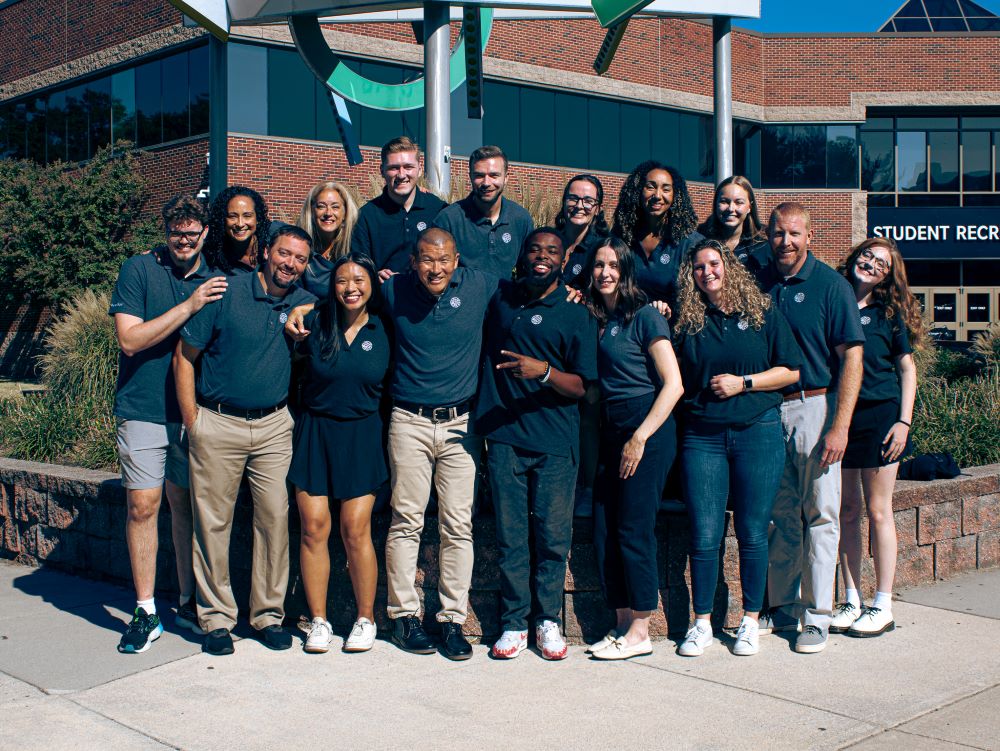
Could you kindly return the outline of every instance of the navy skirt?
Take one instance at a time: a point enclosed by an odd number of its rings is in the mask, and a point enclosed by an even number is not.
[[[301,413],[296,421],[293,438],[293,456],[287,478],[299,489],[311,495],[340,500],[350,499],[376,492],[388,477],[383,438],[382,421],[378,411],[360,419],[342,420],[307,411]]]
[[[858,400],[849,429],[848,443],[841,467],[847,469],[859,469],[876,468],[888,465],[883,453],[885,437],[899,417],[899,402],[894,399],[879,401],[870,401]],[[908,435],[906,445],[897,462],[909,455],[913,449]]]

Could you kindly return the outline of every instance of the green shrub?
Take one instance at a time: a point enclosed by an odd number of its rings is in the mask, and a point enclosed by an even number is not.
[[[942,376],[925,379],[918,387],[913,419],[913,440],[916,453],[945,452],[951,453],[962,468],[1000,462],[1000,370],[992,368],[975,378],[962,377],[951,381]]]

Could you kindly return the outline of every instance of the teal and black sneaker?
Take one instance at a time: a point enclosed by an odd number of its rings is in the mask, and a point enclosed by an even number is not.
[[[140,653],[146,651],[151,645],[163,632],[163,627],[157,614],[148,615],[143,608],[136,608],[132,619],[118,646],[118,651],[122,653]]]

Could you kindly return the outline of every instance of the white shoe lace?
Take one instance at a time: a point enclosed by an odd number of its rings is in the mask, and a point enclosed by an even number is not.
[[[542,644],[547,646],[555,642],[561,641],[561,636],[559,633],[558,625],[552,621],[545,621],[540,627],[540,640]]]
[[[325,621],[314,621],[307,640],[310,643],[330,643],[332,636],[331,626]]]

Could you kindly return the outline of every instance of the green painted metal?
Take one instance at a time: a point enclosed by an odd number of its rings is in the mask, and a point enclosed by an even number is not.
[[[424,81],[422,77],[414,81],[401,84],[387,84],[370,80],[350,68],[328,46],[323,36],[318,17],[313,15],[297,15],[290,18],[289,23],[298,51],[310,69],[332,90],[346,99],[369,108],[388,111],[402,111],[418,109],[424,106]],[[452,52],[450,60],[450,87],[453,92],[465,81],[465,40],[463,36]],[[492,8],[480,8],[481,44],[485,50],[492,28],[493,14]]]
[[[591,0],[591,6],[602,27],[609,28],[630,17],[650,4],[653,0]]]

